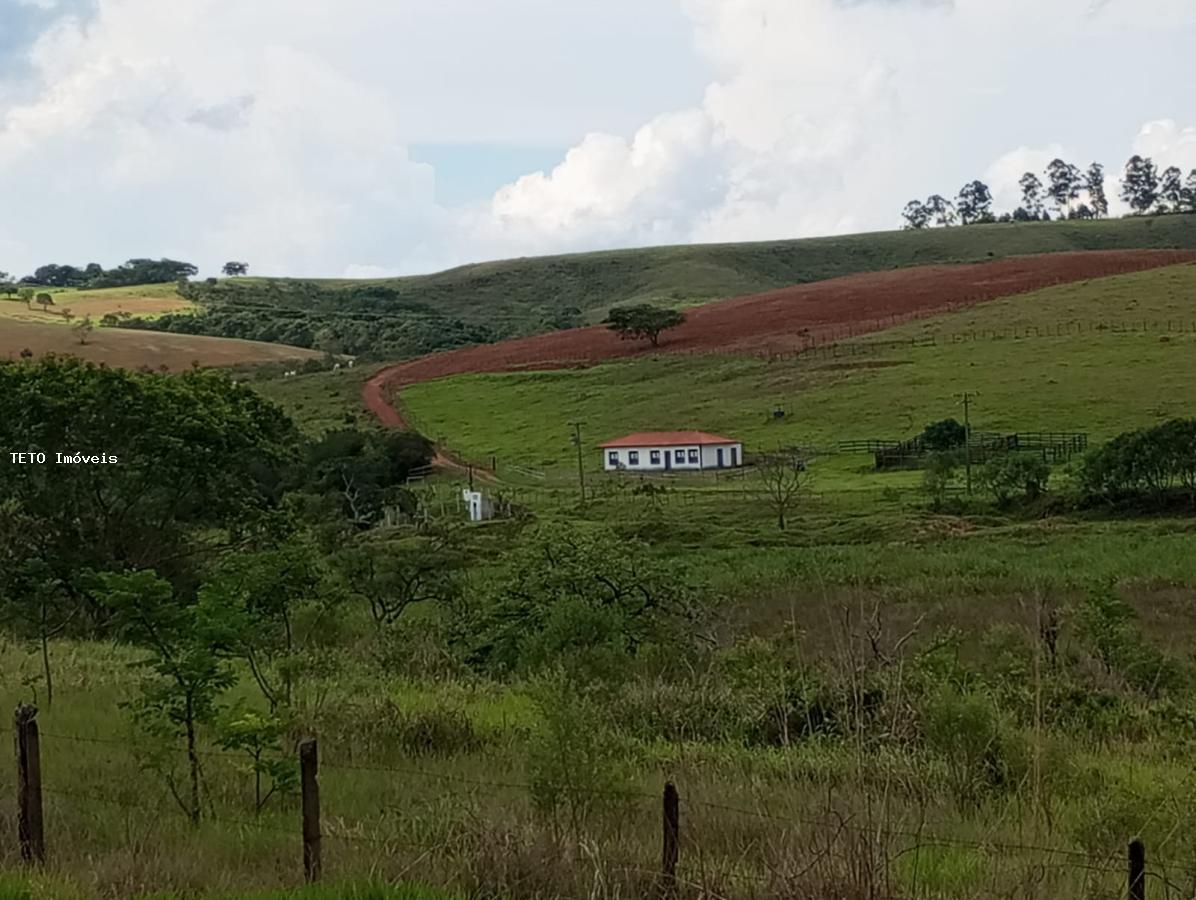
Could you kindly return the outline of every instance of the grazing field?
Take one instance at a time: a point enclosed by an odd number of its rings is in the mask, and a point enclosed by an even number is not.
[[[34,359],[50,354],[75,356],[89,361],[125,368],[147,367],[175,371],[191,368],[195,362],[202,366],[221,366],[319,358],[323,355],[315,351],[278,344],[114,328],[96,328],[87,338],[86,344],[81,344],[73,330],[56,323],[29,322],[0,319],[0,359],[17,359],[25,349],[31,351]]]
[[[1150,249],[1196,249],[1196,216],[1173,215],[1090,221],[981,225],[959,228],[885,232],[787,241],[644,248],[477,263],[430,275],[363,281],[319,281],[325,287],[379,285],[397,291],[396,300],[423,303],[444,314],[514,333],[546,330],[545,320],[574,309],[585,323],[600,321],[612,305],[640,302],[684,306],[854,274],[936,264],[975,262],[1018,255],[1089,250]],[[237,279],[249,284],[263,284],[267,279]]]
[[[1143,270],[1193,260],[1192,252],[1156,251],[1124,251],[1113,253],[1055,254],[949,267],[936,266],[848,277],[709,304],[690,311],[684,324],[667,332],[658,351],[669,354],[773,354],[793,351],[851,333],[883,330],[896,322],[958,307],[964,307],[1050,285]],[[606,328],[595,326],[429,355],[380,372],[366,385],[364,401],[386,425],[399,425],[402,421],[387,398],[411,384],[451,375],[586,366],[603,360],[654,355],[657,351],[642,342],[623,341]]]
[[[574,463],[567,422],[584,420],[591,444],[627,431],[696,427],[740,436],[751,448],[857,439],[899,439],[916,433],[928,422],[962,414],[958,394],[978,391],[972,421],[980,430],[1087,431],[1096,440],[1171,417],[1196,414],[1196,404],[1187,388],[1196,378],[1196,266],[1184,265],[1047,289],[916,322],[856,340],[857,344],[943,335],[939,343],[881,348],[865,355],[835,358],[823,353],[773,359],[727,355],[651,355],[584,369],[457,376],[408,386],[402,390],[402,404],[414,424],[471,460],[487,460],[492,456],[537,467],[568,467]],[[1047,337],[1046,329],[1066,322],[1083,323],[1085,330]],[[1011,338],[1037,327],[1043,336]],[[1127,330],[1099,327],[1101,323],[1123,325]],[[778,421],[771,414],[779,407],[786,415]]]
[[[151,317],[162,314],[184,312],[193,308],[193,304],[178,295],[174,283],[90,290],[52,290],[53,306],[45,308],[34,302],[28,306],[18,299],[0,300],[0,321],[8,319],[31,322],[68,324],[62,315],[63,310],[69,310],[75,319],[89,316],[98,324],[103,315],[127,313],[134,316]]]

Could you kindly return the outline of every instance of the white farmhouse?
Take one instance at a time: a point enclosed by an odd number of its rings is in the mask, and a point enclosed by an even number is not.
[[[696,431],[635,433],[601,444],[605,471],[700,471],[714,469],[738,468],[743,465],[743,446],[741,442],[717,435]]]

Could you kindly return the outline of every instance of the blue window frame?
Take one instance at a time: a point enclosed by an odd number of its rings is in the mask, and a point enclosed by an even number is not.
[[[608,455],[608,459],[609,465],[614,466],[619,466],[619,456],[618,451],[609,451]]]
[[[628,452],[628,465],[637,465],[639,462],[639,455],[638,451],[633,450]]]
[[[698,464],[700,460],[699,449],[688,449],[688,460],[690,464]],[[679,455],[682,451],[678,451]]]
[[[661,455],[659,450],[651,450],[650,453],[650,464],[655,465],[659,465],[661,461]]]
[[[674,458],[676,463],[683,464],[685,461],[685,449],[677,449],[674,454]]]

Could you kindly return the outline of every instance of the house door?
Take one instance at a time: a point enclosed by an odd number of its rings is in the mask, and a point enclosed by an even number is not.
[[[665,465],[666,470],[671,470],[672,466],[672,450],[665,449],[664,453]]]
[[[720,447],[717,450],[717,468],[723,468],[725,464],[724,461],[724,448]]]
[[[730,451],[731,467],[738,467],[738,447],[732,447]]]

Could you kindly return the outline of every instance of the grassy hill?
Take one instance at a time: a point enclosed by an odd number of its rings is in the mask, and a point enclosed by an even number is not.
[[[862,272],[938,263],[967,262],[1017,255],[1058,251],[1140,248],[1196,249],[1196,216],[1176,216],[1081,222],[1021,223],[919,231],[897,231],[786,241],[645,248],[478,263],[431,275],[369,281],[325,280],[317,283],[331,289],[377,285],[392,289],[402,301],[424,303],[439,312],[511,332],[541,327],[545,319],[575,308],[583,321],[600,320],[611,305],[633,302],[651,302],[680,306]],[[263,283],[263,279],[238,279],[245,284]]]
[[[567,422],[582,420],[592,442],[633,430],[695,428],[732,434],[757,447],[854,439],[896,439],[914,434],[930,421],[961,415],[957,395],[964,390],[978,392],[973,421],[982,430],[1089,431],[1095,440],[1175,416],[1196,415],[1188,386],[1196,377],[1196,265],[1176,267],[1056,287],[913,323],[860,340],[864,343],[939,336],[937,343],[884,349],[866,355],[835,358],[822,354],[779,361],[727,356],[660,356],[578,370],[463,376],[405,387],[402,399],[416,426],[474,460],[497,457],[530,466],[567,469],[573,459]],[[1046,337],[1068,321],[1076,331]],[[1100,327],[1101,322],[1140,329],[1133,331]],[[779,422],[770,416],[776,406],[787,413]],[[1039,336],[1012,338],[1037,328]]]

